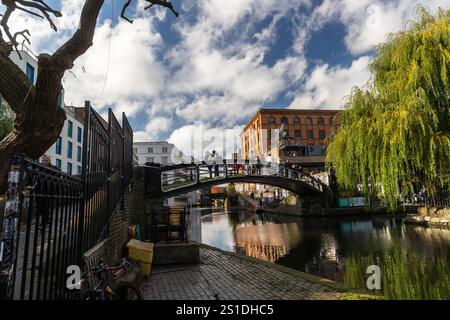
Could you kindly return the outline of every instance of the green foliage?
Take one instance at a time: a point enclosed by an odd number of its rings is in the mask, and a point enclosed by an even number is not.
[[[0,95],[0,141],[8,134],[12,131],[14,115],[10,108],[5,104]]]
[[[448,187],[450,167],[450,133],[449,116],[450,94],[450,11],[440,10],[435,18],[421,6],[418,10],[418,20],[410,23],[406,30],[390,36],[388,42],[377,47],[377,53],[370,65],[374,81],[361,88],[354,88],[345,105],[341,115],[341,128],[327,148],[327,161],[333,163],[340,186],[348,190],[354,190],[357,184],[362,183],[366,194],[383,195],[387,201],[391,210],[395,210],[399,193],[405,193],[412,189],[414,183],[423,184],[429,193],[433,193],[437,188]]]
[[[346,270],[344,280],[346,285],[354,289],[367,290],[366,281],[368,276],[365,271],[369,265],[376,265],[380,266],[381,272],[381,291],[375,292],[387,299],[406,299],[411,300],[422,299],[450,299],[450,270],[448,256],[442,251],[427,259],[421,258],[414,254],[407,254],[399,244],[395,244],[391,250],[380,255],[373,253],[366,257],[355,255],[346,259],[345,264]]]

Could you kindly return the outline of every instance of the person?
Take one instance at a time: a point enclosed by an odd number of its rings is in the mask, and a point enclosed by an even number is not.
[[[257,175],[261,175],[261,170],[262,164],[259,156],[257,156],[256,163],[256,173]]]
[[[285,177],[289,177],[290,162],[288,158],[285,163],[284,170],[284,175]]]
[[[45,153],[42,157],[41,164],[44,166],[51,168],[55,170],[59,170],[59,168],[53,165],[52,165],[51,161],[51,157],[46,154]]]
[[[210,158],[212,162],[214,165],[214,176],[217,177],[219,176],[219,165],[217,163],[218,158],[217,154],[215,150],[213,150],[211,155]]]
[[[272,165],[273,160],[270,152],[269,152],[267,157],[266,159],[267,175],[271,174],[270,173],[270,169]]]
[[[207,167],[209,171],[210,178],[212,178],[212,165],[211,165],[208,163],[211,159],[211,155],[208,150],[207,150],[205,154],[204,160],[203,162],[204,164],[208,164]]]
[[[246,175],[250,174],[249,173],[249,161],[248,157],[246,157],[244,163],[244,170]]]

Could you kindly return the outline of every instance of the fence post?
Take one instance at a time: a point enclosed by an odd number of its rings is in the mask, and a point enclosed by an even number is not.
[[[15,268],[17,256],[17,244],[19,236],[21,203],[22,199],[21,195],[22,181],[22,173],[23,155],[19,154],[12,155],[11,164],[11,169],[8,178],[8,186],[7,197],[5,207],[3,227],[2,238],[0,244],[0,300],[14,299],[14,292],[15,276],[16,272]]]

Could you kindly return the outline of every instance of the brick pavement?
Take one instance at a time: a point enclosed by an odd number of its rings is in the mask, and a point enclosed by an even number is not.
[[[205,300],[209,299],[232,300],[267,300],[272,299],[276,300],[285,299],[289,300],[312,299],[326,300],[331,299],[339,299],[339,294],[327,287],[320,284],[311,282],[300,277],[280,270],[269,265],[256,262],[230,254],[209,248],[200,247],[200,264],[189,265],[154,266],[150,277],[142,283],[145,298],[149,300]]]

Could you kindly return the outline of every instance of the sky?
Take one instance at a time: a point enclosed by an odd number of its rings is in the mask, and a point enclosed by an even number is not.
[[[169,140],[186,154],[190,153],[195,140],[194,133],[201,129],[209,147],[213,147],[223,138],[209,138],[224,135],[238,137],[246,123],[262,108],[340,109],[354,86],[361,86],[371,80],[368,66],[375,52],[376,45],[386,41],[388,34],[405,29],[405,22],[415,18],[417,4],[425,5],[434,15],[439,7],[450,9],[450,0],[188,0],[172,0],[173,5],[180,13],[178,18],[165,8],[155,7],[145,11],[145,0],[134,0],[127,15],[135,21],[131,24],[119,17],[124,0],[106,0],[99,19],[93,45],[86,54],[77,60],[73,69],[64,76],[65,100],[66,105],[84,106],[84,101],[88,99],[100,114],[106,115],[108,107],[118,114],[125,111],[135,132],[135,141]],[[64,17],[55,20],[59,32],[52,31],[47,22],[18,12],[9,20],[12,32],[27,28],[31,31],[32,50],[37,53],[51,53],[69,38],[77,28],[83,0],[47,1],[47,3],[61,10]],[[224,155],[232,150],[224,148]]]

